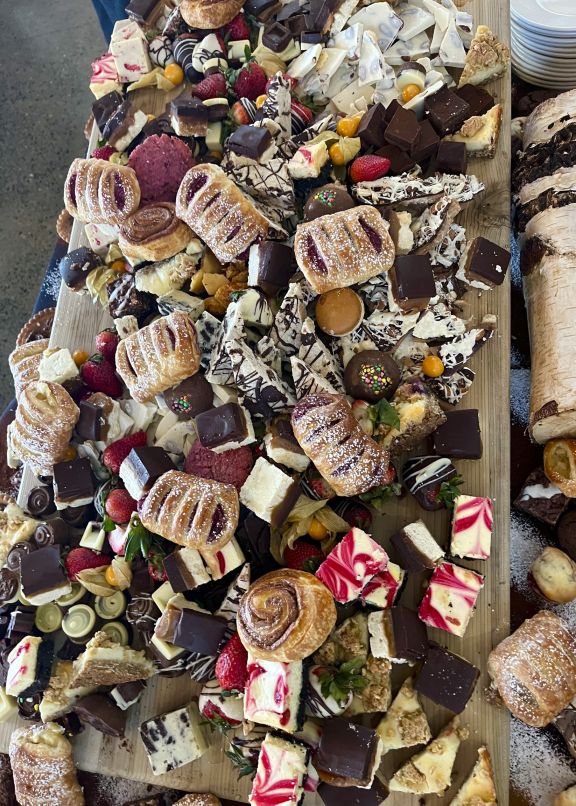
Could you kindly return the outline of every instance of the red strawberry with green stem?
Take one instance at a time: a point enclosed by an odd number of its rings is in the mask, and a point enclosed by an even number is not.
[[[243,691],[246,685],[248,654],[238,635],[234,634],[224,646],[217,660],[215,670],[215,674],[222,689],[226,691]]]
[[[98,568],[109,565],[112,561],[110,557],[98,553],[90,549],[81,547],[77,547],[72,549],[66,556],[64,562],[67,575],[71,581],[75,581],[79,573],[88,569]]]
[[[101,392],[113,398],[121,397],[123,390],[123,386],[115,371],[114,365],[102,355],[98,353],[88,359],[82,366],[80,372],[83,383],[93,391]]]
[[[384,157],[373,155],[366,155],[357,158],[352,162],[349,173],[350,180],[354,183],[366,181],[373,181],[387,175],[391,166],[390,160]]]
[[[283,561],[287,567],[295,570],[306,571],[314,574],[324,558],[324,554],[318,546],[300,539],[296,540],[292,548],[288,547],[284,550],[283,557]]]
[[[109,361],[114,365],[116,350],[120,340],[118,335],[114,329],[105,329],[96,336],[95,345],[97,352],[104,356]]]
[[[262,67],[254,61],[250,61],[239,71],[234,82],[233,88],[235,93],[238,98],[244,97],[254,101],[261,95],[265,93],[267,78],[266,74]]]
[[[225,76],[222,73],[218,72],[208,76],[192,87],[192,95],[203,101],[215,98],[227,97],[227,84]]]
[[[112,443],[106,447],[102,455],[102,463],[115,475],[119,475],[120,466],[133,448],[146,446],[147,438],[145,431],[139,431]]]
[[[109,493],[105,503],[105,511],[109,518],[116,524],[124,524],[129,522],[133,512],[135,512],[137,507],[137,503],[130,495],[127,490],[120,488],[115,488]]]
[[[225,38],[229,41],[250,40],[250,29],[243,13],[238,13],[233,19],[222,28]]]

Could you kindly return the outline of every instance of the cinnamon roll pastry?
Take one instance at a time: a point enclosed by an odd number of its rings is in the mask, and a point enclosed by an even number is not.
[[[14,351],[10,354],[8,360],[14,383],[16,400],[18,400],[24,388],[33,381],[39,380],[39,367],[44,350],[48,347],[49,339],[40,339],[36,341],[32,341],[16,347]]]
[[[238,523],[239,513],[239,499],[235,487],[174,470],[163,474],[155,483],[143,502],[140,513],[141,521],[147,529],[179,545],[196,549],[204,553],[213,554],[224,547],[233,537]]]
[[[395,256],[395,245],[388,231],[388,225],[376,209],[366,204],[352,209],[326,215],[298,225],[294,242],[294,250],[297,264],[314,290],[319,293],[364,282],[377,275],[389,270],[393,264]]]
[[[46,806],[84,806],[85,801],[82,788],[78,783],[71,744],[64,735],[64,728],[53,722],[45,724],[36,724],[29,727],[17,729],[12,734],[9,747],[9,755],[13,773],[16,798],[20,806],[37,806],[42,803]]]
[[[250,246],[268,237],[271,233],[271,223],[255,206],[249,197],[244,194],[219,166],[208,164],[193,166],[185,175],[178,192],[176,202],[176,212],[207,245],[221,262],[226,263],[241,259],[246,259]]]
[[[105,160],[77,158],[72,162],[66,180],[64,190],[64,201],[66,209],[71,215],[85,223],[108,224],[116,224],[125,219],[138,208],[140,201],[140,189],[136,173],[129,167],[111,163]]]
[[[238,634],[244,646],[253,658],[289,663],[302,660],[311,655],[325,642],[336,623],[336,608],[332,594],[315,576],[306,572],[285,568],[266,574],[253,583],[241,599],[237,617]]]
[[[327,392],[321,392],[304,397],[294,408],[291,420],[294,434],[302,449],[338,496],[354,496],[390,482],[393,477],[393,469],[390,463],[389,452],[380,446],[362,430],[345,397]]]
[[[64,387],[56,383],[41,381],[31,381],[23,391],[18,402],[14,421],[10,427],[10,448],[15,457],[22,462],[28,464],[31,470],[38,476],[51,476],[53,464],[63,460],[79,415],[79,409]]]
[[[130,215],[122,224],[119,231],[119,246],[125,257],[134,262],[150,261],[155,262],[169,258],[184,250],[193,237],[193,233],[187,225],[176,217],[175,204],[168,202],[157,202],[142,207]]]
[[[180,311],[176,311],[171,314],[156,320],[120,341],[116,354],[116,369],[128,388],[132,397],[139,402],[143,403],[153,399],[155,395],[178,384],[196,373],[200,364],[200,352],[195,327],[188,315]]]
[[[566,624],[556,615],[549,611],[540,611],[533,617],[525,621],[514,633],[503,640],[489,655],[487,667],[492,683],[500,698],[513,715],[530,726],[543,727],[550,723],[572,700],[576,694],[576,637]]]

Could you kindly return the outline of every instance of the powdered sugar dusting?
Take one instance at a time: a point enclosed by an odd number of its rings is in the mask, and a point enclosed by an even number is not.
[[[512,718],[510,744],[510,769],[511,783],[516,791],[521,792],[533,806],[550,806],[558,793],[567,787],[576,783],[576,773],[571,762],[559,749],[554,736],[547,732],[529,727]]]
[[[513,369],[511,373],[510,394],[511,414],[513,423],[520,426],[527,427],[529,420],[530,380],[530,369]]]
[[[163,794],[167,804],[171,804],[183,796],[179,793],[154,786],[145,783],[133,781],[118,777],[110,778],[104,776],[96,775],[91,777],[89,790],[90,802],[93,806],[110,806],[148,797],[157,794]]]

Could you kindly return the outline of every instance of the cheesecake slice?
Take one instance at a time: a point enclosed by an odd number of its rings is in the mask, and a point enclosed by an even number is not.
[[[201,757],[208,748],[200,723],[201,720],[196,702],[192,702],[187,705],[174,711],[157,716],[142,723],[140,727],[140,735],[148,756],[154,776],[165,773],[189,763]]]
[[[250,795],[249,803],[253,806],[297,806],[304,797],[304,779],[307,772],[307,767],[309,751],[304,746],[271,734],[267,734],[261,746],[256,774]]]
[[[501,76],[505,71],[510,61],[510,51],[508,47],[499,41],[495,34],[485,25],[479,25],[477,29],[466,57],[465,63],[458,86],[461,87],[467,84],[471,84],[476,86],[484,84]]]
[[[73,662],[66,660],[57,660],[54,666],[53,671],[39,707],[40,716],[43,722],[54,721],[69,712],[78,700],[96,691],[96,686],[72,687],[71,682],[73,671]]]
[[[143,651],[138,651],[121,645],[110,639],[106,632],[97,632],[93,638],[87,643],[85,651],[74,661],[72,678],[69,684],[74,688],[105,685],[113,686],[134,680],[142,680],[147,679],[154,675],[156,671],[154,664],[145,655]]]
[[[427,718],[423,710],[417,693],[414,688],[412,677],[406,679],[385,715],[381,720],[376,729],[383,743],[383,752],[385,753],[389,751],[428,743],[432,738]]]
[[[446,140],[464,143],[469,157],[486,158],[494,158],[499,138],[501,128],[503,109],[502,104],[498,104],[481,116],[473,116],[466,121],[458,132],[445,138]]]
[[[494,779],[493,769],[490,755],[486,747],[482,746],[478,750],[478,759],[470,774],[459,790],[456,796],[451,802],[450,806],[497,806],[497,796]]]
[[[248,655],[247,680],[244,698],[244,719],[291,733],[297,730],[301,707],[301,697],[303,682],[303,662],[288,663],[255,659]]]

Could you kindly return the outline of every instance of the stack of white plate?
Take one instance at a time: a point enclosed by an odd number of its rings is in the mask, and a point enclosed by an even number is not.
[[[511,30],[512,62],[516,72],[521,78],[533,84],[548,88],[565,90],[576,87],[576,0],[511,0]]]

